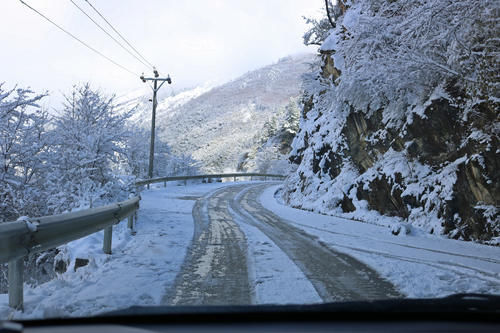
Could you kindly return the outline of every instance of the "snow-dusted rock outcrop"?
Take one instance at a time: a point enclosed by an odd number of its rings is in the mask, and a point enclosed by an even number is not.
[[[321,61],[315,73],[311,73],[304,83],[306,91],[300,129],[294,143],[290,159],[298,165],[298,170],[285,183],[284,199],[293,206],[329,213],[347,213],[360,216],[369,209],[381,214],[398,217],[432,233],[446,234],[454,238],[485,241],[498,245],[500,233],[500,157],[499,138],[500,134],[498,74],[499,64],[497,58],[499,43],[493,32],[498,30],[499,4],[494,1],[413,1],[408,0],[382,1],[338,1],[336,25],[320,49]]]

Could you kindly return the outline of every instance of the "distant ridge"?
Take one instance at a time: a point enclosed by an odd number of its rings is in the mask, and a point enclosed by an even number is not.
[[[315,54],[302,54],[282,58],[276,63],[247,73],[238,78],[217,87],[205,86],[195,88],[160,100],[157,113],[158,137],[166,142],[175,154],[188,154],[201,163],[202,170],[206,172],[214,172],[235,171],[240,157],[246,150],[251,149],[256,145],[255,140],[266,121],[270,119],[276,111],[288,104],[291,98],[299,96],[301,92],[302,75],[310,71],[310,64],[315,58]],[[134,97],[131,102],[139,105],[138,111],[132,119],[141,127],[149,129],[150,123],[150,96]]]

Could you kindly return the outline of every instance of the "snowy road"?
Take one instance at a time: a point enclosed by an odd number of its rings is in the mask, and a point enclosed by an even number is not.
[[[150,306],[164,304],[256,304],[317,303],[333,300],[392,297],[399,293],[402,297],[439,297],[457,293],[481,293],[500,294],[500,248],[455,240],[414,230],[408,235],[393,236],[387,226],[377,225],[376,214],[370,223],[363,223],[291,208],[278,203],[274,195],[280,184],[257,182],[194,184],[186,186],[155,186],[143,192],[136,235],[131,235],[124,222],[113,228],[113,255],[105,255],[102,251],[102,231],[59,248],[71,262],[67,272],[48,282],[38,286],[25,285],[25,312],[13,311],[9,308],[7,294],[0,294],[0,318],[38,318],[58,316],[86,316],[136,305]],[[89,258],[89,265],[74,270],[74,258]]]
[[[227,203],[233,198],[235,187],[228,187],[198,199],[193,208],[193,216],[195,224],[193,241],[188,251],[182,270],[177,279],[173,290],[169,291],[164,299],[165,303],[175,305],[193,305],[208,304],[212,305],[251,304],[250,287],[248,277],[246,255],[246,241],[242,232],[230,216]]]
[[[243,224],[254,226],[274,243],[291,260],[292,264],[299,268],[312,285],[323,302],[333,301],[388,298],[401,296],[389,282],[381,278],[374,270],[352,257],[336,251],[319,242],[317,237],[310,235],[288,223],[262,206],[259,199],[263,191],[271,185],[265,184],[252,185],[247,184],[222,188],[198,200],[193,210],[193,215],[195,222],[195,234],[180,275],[173,290],[166,296],[165,303],[176,304],[250,304],[252,299],[251,291],[252,287],[247,270],[247,241],[239,226]],[[288,275],[289,271],[282,271],[280,275]]]
[[[256,227],[274,242],[302,271],[311,283],[324,302],[353,300],[382,299],[402,296],[390,282],[381,278],[376,271],[352,257],[337,251],[319,241],[317,237],[303,231],[262,206],[259,199],[263,192],[270,185],[262,184],[249,187],[234,188],[233,193],[240,192],[229,202],[234,213],[233,217],[241,223],[247,223]]]
[[[412,298],[433,297],[441,297],[456,293],[473,293],[500,294],[500,247],[488,246],[476,243],[449,239],[444,236],[428,234],[414,227],[409,235],[402,233],[398,236],[393,235],[387,226],[377,224],[378,214],[372,214],[370,223],[364,223],[339,217],[327,216],[288,207],[276,202],[274,195],[278,185],[265,190],[259,200],[262,205],[293,225],[316,237],[330,247],[354,257],[373,268],[382,276],[392,282],[402,294]]]
[[[384,298],[396,296],[409,297],[435,297],[458,293],[500,293],[500,248],[453,240],[440,236],[426,234],[415,229],[410,235],[393,236],[387,226],[377,224],[376,218],[369,224],[295,209],[279,204],[273,196],[279,184],[248,184],[232,185],[213,191],[198,199],[194,211],[195,229],[206,232],[195,232],[195,236],[178,279],[167,295],[169,304],[217,304],[230,302],[227,297],[247,302],[249,289],[251,303],[309,303],[350,299],[363,299]],[[215,239],[210,247],[207,236]],[[219,235],[228,241],[219,243]],[[227,272],[218,277],[216,272]],[[230,262],[237,263],[232,270]]]

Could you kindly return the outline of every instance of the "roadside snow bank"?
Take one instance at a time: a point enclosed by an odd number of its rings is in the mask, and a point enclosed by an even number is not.
[[[293,208],[280,204],[274,196],[281,186],[277,185],[269,188],[264,192],[260,199],[263,206],[289,222],[315,236],[332,248],[350,255],[370,266],[395,285],[403,293],[412,298],[431,297],[439,297],[457,293],[477,293],[500,294],[500,248],[449,239],[442,236],[430,235],[412,227],[412,233],[400,232],[398,237],[393,235],[390,228],[372,223],[362,223],[344,218],[328,216]],[[391,225],[397,225],[394,221]]]

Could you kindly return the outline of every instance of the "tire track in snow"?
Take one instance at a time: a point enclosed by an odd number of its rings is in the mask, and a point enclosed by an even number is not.
[[[232,220],[225,203],[231,198],[232,192],[224,188],[211,193],[196,201],[192,212],[195,224],[194,236],[179,274],[176,279],[173,288],[168,291],[163,299],[163,303],[173,305],[214,305],[251,304],[251,298],[246,259],[246,241],[244,235],[236,224]]]
[[[270,184],[249,185],[245,184],[225,187],[208,194],[197,201],[193,209],[195,228],[193,239],[180,272],[173,287],[169,290],[164,298],[164,303],[174,305],[227,304],[252,304],[252,287],[249,281],[246,238],[236,223],[246,223],[266,235],[303,273],[310,282],[322,300],[326,302],[352,300],[381,299],[402,296],[391,283],[383,279],[371,268],[350,256],[336,251],[319,242],[317,238],[283,220],[263,207],[259,202],[260,195]],[[288,274],[284,271],[279,274]]]
[[[293,226],[265,208],[259,203],[259,198],[262,193],[269,185],[263,184],[247,187],[230,202],[231,209],[243,218],[242,220],[258,228],[278,246],[303,272],[313,285],[324,302],[353,300],[382,299],[402,296],[391,283],[383,279],[371,268],[350,256],[333,250],[318,241],[317,237],[311,235]]]

